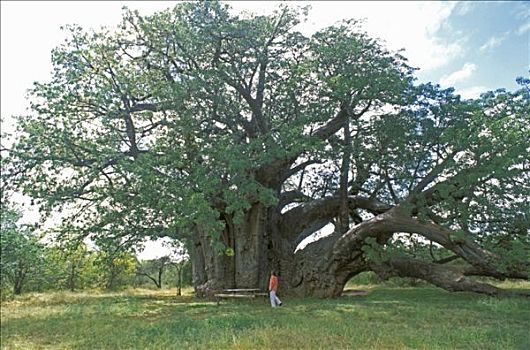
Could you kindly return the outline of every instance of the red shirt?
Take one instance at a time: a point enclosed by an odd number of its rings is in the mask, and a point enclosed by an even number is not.
[[[271,274],[269,285],[269,291],[275,291],[276,293],[278,286],[278,278],[276,276],[272,275]]]

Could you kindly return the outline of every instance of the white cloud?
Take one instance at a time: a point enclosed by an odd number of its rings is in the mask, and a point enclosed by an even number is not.
[[[465,63],[463,67],[460,69],[448,75],[443,76],[440,80],[440,84],[446,86],[453,86],[455,83],[463,81],[471,76],[474,71],[476,70],[476,65],[472,63]]]
[[[530,6],[527,5],[529,4],[519,3],[517,9],[515,13],[515,17],[518,19],[530,19]]]
[[[466,38],[445,42],[436,36],[436,32],[446,23],[456,6],[458,2],[401,2],[385,1],[379,2],[357,1],[315,1],[313,2],[293,2],[294,6],[301,6],[310,5],[311,9],[306,23],[301,24],[299,28],[306,35],[347,18],[366,19],[363,28],[372,36],[384,40],[387,47],[392,50],[405,49],[404,56],[408,58],[411,65],[425,71],[440,67],[444,65],[463,54],[463,43]],[[243,1],[234,1],[229,4],[236,9],[252,11],[259,14],[269,12],[280,3],[277,2]]]
[[[404,48],[404,54],[410,61],[411,65],[427,70],[443,66],[462,53],[462,45],[458,42],[444,43],[435,35],[450,16],[456,4],[452,2],[348,2],[342,2],[332,7],[326,2],[316,2],[319,6],[314,8],[314,17],[318,18],[329,13],[330,17],[336,20],[338,15],[343,18],[352,17],[363,17],[367,19],[364,27],[369,34],[384,40],[390,49],[396,50]]]
[[[516,32],[518,35],[522,35],[527,32],[530,31],[530,21],[523,24],[518,28]]]
[[[505,38],[505,36],[498,37],[494,36],[489,39],[481,46],[479,50],[482,52],[489,51],[501,45]]]
[[[467,14],[472,10],[475,5],[473,2],[469,1],[460,1],[457,6],[456,9],[456,14],[460,16],[463,16]]]
[[[473,86],[471,87],[455,91],[463,98],[466,99],[474,99],[479,97],[481,93],[488,91],[488,89],[484,86]]]

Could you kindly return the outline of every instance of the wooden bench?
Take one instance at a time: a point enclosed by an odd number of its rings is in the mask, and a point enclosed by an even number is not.
[[[221,299],[228,299],[232,298],[237,299],[252,299],[258,296],[268,296],[268,293],[263,292],[259,289],[244,289],[238,288],[240,289],[227,289],[223,290],[223,293],[215,294],[216,301],[219,306]]]

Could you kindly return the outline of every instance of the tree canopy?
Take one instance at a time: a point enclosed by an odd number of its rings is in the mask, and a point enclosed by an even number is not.
[[[479,287],[470,280],[457,284],[460,275],[481,275],[529,279],[530,186],[530,112],[529,79],[518,79],[521,88],[513,93],[502,89],[483,94],[478,100],[464,100],[452,90],[429,84],[416,84],[406,58],[383,47],[380,42],[368,36],[356,20],[345,21],[305,37],[296,29],[306,10],[281,7],[273,15],[233,15],[219,2],[181,3],[173,8],[147,17],[127,10],[119,27],[91,32],[69,25],[70,38],[52,52],[53,77],[50,82],[36,83],[31,92],[33,114],[19,118],[19,137],[4,162],[3,180],[36,200],[44,213],[65,212],[62,232],[99,240],[116,240],[132,245],[146,238],[168,236],[186,241],[194,260],[195,285],[220,286],[263,284],[270,266],[280,266],[290,290],[301,288],[303,294],[335,296],[349,277],[367,269],[386,275],[414,276],[451,290],[473,290],[496,294],[497,290]],[[420,235],[425,246],[434,245],[440,256],[414,256],[408,244],[398,245],[397,233]],[[331,222],[336,232],[295,253],[298,243]],[[451,282],[429,271],[451,271]],[[452,256],[465,264],[447,266]]]

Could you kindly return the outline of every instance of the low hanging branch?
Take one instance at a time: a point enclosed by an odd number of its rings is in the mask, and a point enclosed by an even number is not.
[[[461,291],[469,291],[491,295],[509,295],[510,293],[486,283],[477,282],[467,277],[463,269],[451,266],[442,266],[424,261],[408,258],[393,258],[381,263],[371,263],[371,267],[381,278],[398,277],[408,277],[421,279],[431,283],[434,285],[452,292]]]

